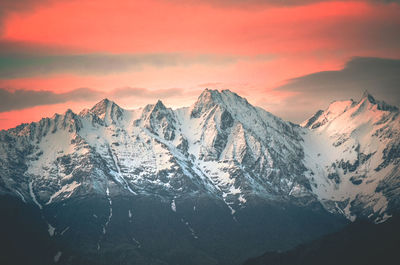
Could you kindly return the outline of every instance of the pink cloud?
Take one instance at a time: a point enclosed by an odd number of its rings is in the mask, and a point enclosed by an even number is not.
[[[202,54],[225,57],[232,57],[237,59],[222,64],[215,61],[185,64],[169,65],[159,67],[149,64],[143,64],[140,69],[125,69],[108,74],[90,73],[85,75],[77,73],[70,74],[60,71],[51,76],[32,76],[28,78],[0,78],[0,89],[13,89],[46,90],[62,93],[81,87],[87,87],[106,92],[119,87],[145,87],[155,91],[164,89],[179,88],[186,92],[181,96],[167,99],[170,106],[190,105],[201,89],[198,84],[208,84],[213,88],[233,90],[249,98],[250,102],[272,107],[289,96],[287,92],[273,91],[274,87],[284,84],[288,79],[314,72],[340,69],[348,59],[354,56],[368,56],[400,58],[400,39],[397,31],[400,26],[400,6],[396,4],[382,4],[365,1],[323,2],[299,6],[274,6],[262,5],[250,8],[242,8],[238,5],[221,8],[207,3],[183,4],[179,1],[150,0],[146,1],[117,1],[111,6],[108,1],[71,0],[66,2],[57,1],[49,5],[38,6],[34,9],[10,13],[4,18],[3,41],[35,45],[39,47],[58,47],[51,52],[78,54],[106,53],[111,54],[137,54],[174,53],[187,54],[195,57]],[[22,115],[27,120],[52,112],[57,108],[67,108],[69,103],[50,107],[46,110],[41,107],[31,112],[1,113],[0,127],[7,128],[4,118],[9,120]],[[127,107],[133,107],[145,104],[132,98],[121,103]],[[92,102],[78,104],[84,106]],[[46,49],[40,48],[42,54]]]

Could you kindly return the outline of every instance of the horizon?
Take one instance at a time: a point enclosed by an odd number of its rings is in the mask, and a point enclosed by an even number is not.
[[[176,110],[184,108],[189,108],[194,105],[197,101],[194,101],[189,105],[177,107],[171,107],[167,105],[160,99],[156,99],[154,103],[148,103],[138,107],[134,108],[127,108],[119,104],[115,100],[105,97],[88,107],[85,107],[75,111],[69,108],[61,112],[56,112],[51,115],[42,117],[38,120],[34,120],[29,122],[24,122],[16,125],[16,126],[8,128],[0,128],[0,130],[7,130],[15,128],[22,125],[39,122],[42,119],[48,118],[52,119],[56,115],[64,115],[66,112],[71,111],[74,113],[79,115],[83,111],[91,109],[98,104],[106,100],[112,102],[122,109],[126,111],[136,111],[144,108],[149,105],[155,105],[159,101],[168,108],[171,108],[172,110]],[[334,100],[329,103],[325,108],[316,110],[314,113],[302,121],[298,122],[298,123],[283,119],[277,115],[259,106],[254,105],[250,102],[249,102],[252,106],[260,108],[287,122],[291,122],[295,124],[300,125],[312,117],[319,111],[328,109],[331,104],[335,102],[342,101],[350,100],[354,102],[360,102],[367,95],[372,96],[376,101],[386,103],[385,101],[378,99],[373,95],[366,90],[365,90],[359,99],[355,99],[351,98],[342,100]],[[212,91],[218,91],[220,94],[224,91],[228,91],[237,95],[242,98],[247,99],[247,98],[241,96],[241,95],[234,92],[229,89],[210,89],[206,88],[199,94],[199,98],[203,92],[207,90]],[[399,108],[399,105],[390,105],[398,108]]]

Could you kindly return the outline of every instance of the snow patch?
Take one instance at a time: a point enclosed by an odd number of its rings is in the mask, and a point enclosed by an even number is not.
[[[68,231],[70,227],[69,226],[65,228],[60,234],[60,235],[64,235],[64,233]]]
[[[42,210],[43,209],[42,205],[38,202],[33,190],[33,181],[29,182],[29,191],[33,201],[39,208],[40,209]]]
[[[25,197],[17,190],[14,190],[16,194],[18,194],[21,198],[21,199],[25,204],[26,202]]]
[[[50,236],[51,237],[55,235],[55,229],[52,225],[48,223],[48,232]]]
[[[171,203],[171,210],[175,212],[176,212],[176,206],[175,199],[173,199]]]
[[[190,223],[183,218],[181,218],[181,222],[185,224],[188,229],[191,233],[191,235],[192,235],[194,239],[198,239],[198,237],[195,232],[195,230],[191,227]]]
[[[247,201],[243,195],[244,194],[240,194],[240,197],[239,195],[238,199],[241,204],[245,204]]]
[[[140,243],[136,238],[132,237],[132,241],[134,241],[137,245],[138,248],[141,248],[141,244]]]
[[[351,206],[350,201],[343,210],[342,212],[343,212],[347,219],[348,219],[352,222],[354,222],[356,220],[356,216],[351,213],[350,208]],[[336,206],[338,207],[337,203]]]
[[[377,224],[378,224],[382,223],[386,221],[393,216],[391,215],[386,214],[388,213],[383,213],[385,214],[381,217],[376,218],[374,222]]]
[[[54,199],[62,195],[65,195],[61,198],[64,199],[66,199],[70,197],[73,194],[74,190],[78,188],[81,184],[75,181],[73,181],[73,182],[64,186],[58,191],[54,193],[46,204],[47,205],[51,203],[52,203],[53,199]]]
[[[60,251],[58,251],[55,255],[53,259],[53,260],[56,264],[60,259],[62,255],[62,252]]]

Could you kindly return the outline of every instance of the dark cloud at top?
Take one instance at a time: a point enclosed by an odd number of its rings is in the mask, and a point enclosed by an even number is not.
[[[166,1],[178,2],[184,4],[192,4],[207,3],[214,6],[221,7],[248,7],[273,6],[301,6],[310,4],[314,3],[325,2],[331,2],[336,0],[168,0]],[[362,1],[374,3],[400,3],[400,0],[360,0]],[[352,0],[341,0],[344,1],[354,1]]]
[[[268,5],[279,6],[293,6],[304,5],[317,2],[332,1],[330,0],[199,0],[201,1],[193,0],[170,0],[173,1],[183,1],[187,3],[209,3],[209,4],[223,7],[224,6],[243,6],[241,7],[250,6]]]
[[[11,13],[18,12],[23,12],[30,11],[38,7],[48,5],[57,0],[0,0],[0,34],[1,36],[3,25],[3,23],[5,16]],[[68,1],[70,0],[66,0],[64,1]]]
[[[0,53],[0,78],[4,79],[37,76],[45,76],[60,73],[69,73],[85,75],[88,74],[107,74],[132,70],[141,70],[145,64],[160,67],[193,64],[202,64],[206,63],[221,64],[233,62],[236,58],[229,56],[209,55],[205,54],[197,55],[186,55],[173,53],[157,54],[84,54],[38,55],[17,53],[5,54]]]
[[[171,2],[178,2],[184,4],[189,4],[208,3],[212,5],[223,7],[225,6],[229,7],[236,6],[240,7],[253,6],[267,5],[280,6],[299,6],[319,2],[336,1],[334,0],[164,0]],[[24,12],[33,10],[38,7],[47,6],[50,4],[58,2],[70,2],[75,0],[0,0],[0,31],[1,33],[2,21],[7,14],[15,12]],[[400,3],[400,0],[365,0],[363,1],[382,3]],[[352,1],[350,0],[341,0],[344,1]]]
[[[164,0],[171,2],[177,2],[181,4],[185,4],[192,5],[190,4],[208,3],[215,6],[224,7],[247,7],[264,5],[283,6],[291,6],[306,5],[312,3],[319,2],[332,1],[334,0]],[[47,6],[53,3],[62,2],[70,2],[76,0],[0,0],[0,37],[2,32],[4,20],[7,15],[13,13],[28,12],[40,7]],[[366,0],[364,1],[376,2],[389,3],[396,2],[400,2],[400,0]]]
[[[400,59],[394,59],[374,58],[362,57],[356,57],[347,62],[342,70],[334,71],[326,71],[314,73],[289,80],[288,83],[276,89],[277,91],[293,92],[297,95],[288,98],[285,103],[279,106],[274,106],[270,103],[266,103],[278,114],[289,120],[296,122],[301,122],[313,114],[316,110],[326,108],[333,100],[344,100],[351,99],[358,100],[366,90],[379,100],[383,100],[390,104],[398,106],[400,101]]]
[[[117,88],[108,92],[100,91],[88,88],[80,88],[64,93],[55,93],[51,91],[18,90],[12,91],[0,89],[0,112],[5,112],[15,110],[19,110],[39,106],[63,103],[71,101],[96,101],[106,97],[118,101],[120,99],[132,98],[133,97],[137,98],[152,99],[159,98],[163,99],[175,96],[180,96],[182,93],[182,89],[176,88],[157,90],[152,90],[144,88],[125,87],[123,88]]]
[[[53,1],[54,3],[54,0],[4,0],[0,1],[0,10],[3,12],[24,11],[33,9],[34,7],[42,5],[47,4]]]
[[[177,2],[183,4],[188,4],[209,3],[209,4],[221,7],[247,7],[264,5],[281,6],[298,6],[305,5],[313,3],[320,2],[335,1],[333,0],[166,0],[164,1]],[[0,0],[0,33],[1,35],[3,21],[6,15],[11,13],[18,12],[25,12],[30,11],[43,6],[47,6],[50,4],[63,1],[64,2],[70,2],[75,0]],[[400,3],[400,0],[365,0],[363,1],[382,3]],[[349,0],[341,0],[344,1],[351,1]]]

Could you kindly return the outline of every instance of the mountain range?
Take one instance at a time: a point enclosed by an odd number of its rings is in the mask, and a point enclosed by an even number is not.
[[[337,231],[349,222],[365,219],[375,223],[385,222],[398,212],[400,205],[400,121],[398,108],[377,100],[366,92],[360,100],[335,101],[325,110],[321,110],[300,125],[287,122],[260,108],[251,105],[247,100],[228,90],[219,91],[205,89],[192,106],[175,109],[168,108],[160,101],[135,110],[125,110],[107,98],[77,114],[69,110],[62,114],[0,132],[0,202],[4,211],[3,223],[5,262],[23,263],[28,260],[43,264],[239,264],[249,257],[260,255],[266,251],[286,250],[327,233]],[[28,236],[21,232],[20,225],[35,231],[41,236],[30,235],[26,247],[34,245],[38,249],[28,256],[21,255],[19,244]]]

